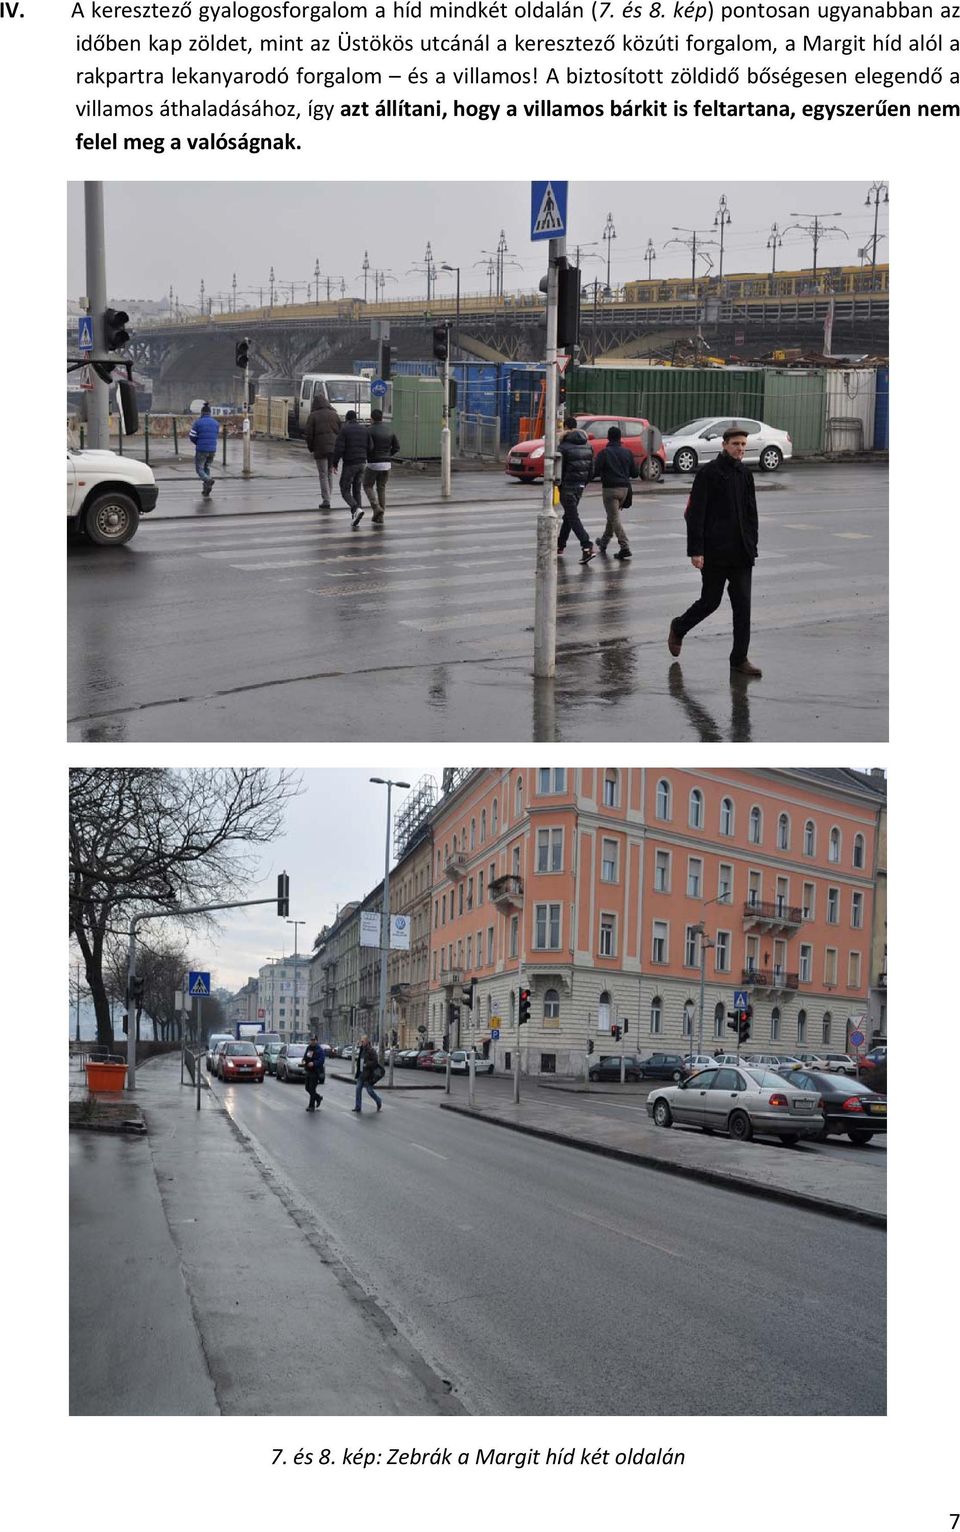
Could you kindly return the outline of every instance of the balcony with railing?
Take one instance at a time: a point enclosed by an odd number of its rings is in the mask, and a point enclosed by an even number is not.
[[[488,887],[488,895],[491,901],[499,908],[522,908],[524,899],[524,889],[523,880],[520,875],[511,873],[499,877],[491,881]]]
[[[445,864],[445,871],[448,876],[454,878],[461,878],[465,875],[468,863],[467,853],[457,851],[448,855]]]
[[[463,984],[463,971],[456,969],[445,969],[440,971],[440,985],[447,989],[458,987]]]
[[[760,928],[764,930],[796,930],[803,924],[806,917],[803,906],[791,906],[784,900],[779,898],[772,902],[749,900],[743,905],[743,919],[745,928]]]
[[[799,973],[788,971],[782,968],[762,969],[748,967],[742,970],[742,983],[752,988],[763,989],[772,992],[798,990],[800,981]]]

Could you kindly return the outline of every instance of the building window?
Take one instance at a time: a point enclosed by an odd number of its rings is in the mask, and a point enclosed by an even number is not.
[[[485,843],[487,830],[487,818],[486,809],[481,809],[480,824],[480,841],[481,845]]]
[[[688,822],[690,827],[697,829],[703,828],[704,801],[702,792],[696,788],[691,791],[689,798],[689,807]]]
[[[831,1026],[832,1018],[830,1012],[825,1012],[822,1021],[822,1044],[829,1045],[831,1041]]]
[[[603,790],[603,807],[616,808],[619,804],[619,773],[615,770],[607,770],[604,775]]]
[[[774,1006],[771,1013],[770,1030],[770,1035],[771,1041],[775,1042],[780,1039],[781,1019],[781,1012],[779,1006]]]
[[[728,972],[730,968],[730,962],[731,932],[717,930],[715,944],[715,972]]]
[[[560,1022],[560,1001],[559,992],[552,988],[547,990],[544,995],[543,1010],[544,1019],[549,1021]]]
[[[802,900],[803,910],[803,917],[806,921],[814,919],[815,904],[815,884],[805,882],[803,885]]]
[[[510,954],[511,958],[517,958],[519,949],[519,917],[515,915],[511,918],[510,927]]]
[[[458,915],[462,915],[464,907],[464,886],[462,882],[458,885]]]
[[[830,832],[828,850],[828,860],[832,863],[839,863],[841,855],[841,836],[838,827],[833,827]]]
[[[801,944],[799,958],[799,982],[809,984],[812,980],[812,956],[813,950],[811,944]]]
[[[798,1044],[806,1042],[806,1032],[807,1014],[805,1010],[801,1009],[798,1014],[797,1019],[797,1040]]]
[[[760,872],[755,870],[750,870],[748,878],[748,901],[752,909],[755,908],[762,902],[762,878]]]
[[[684,1005],[683,1016],[683,1035],[688,1038],[692,1037],[693,1031],[694,1009],[694,1004],[692,1000],[688,1000]]]
[[[477,874],[477,901],[478,907],[483,905],[484,899],[484,874],[482,870]]]
[[[612,914],[601,914],[600,919],[599,946],[599,955],[606,957],[614,957],[616,953],[616,917]]]
[[[855,929],[861,929],[863,925],[863,894],[860,892],[853,892],[851,903],[851,926]]]
[[[669,781],[664,778],[657,781],[656,794],[656,803],[655,814],[657,819],[663,821],[669,821],[671,817],[671,789]]]
[[[601,871],[601,881],[608,883],[616,883],[618,879],[618,858],[619,846],[616,840],[604,838],[602,842]]]
[[[542,795],[559,794],[565,792],[565,768],[540,768],[538,772],[538,794]]]
[[[470,824],[470,850],[472,851],[476,849],[476,821],[473,817]]]
[[[535,948],[542,950],[556,950],[560,948],[561,903],[544,903],[535,905]]]
[[[837,982],[837,966],[838,952],[836,948],[831,947],[827,947],[825,953],[824,982],[829,985],[835,985]]]
[[[783,917],[787,910],[789,898],[789,885],[788,880],[784,877],[778,877],[776,885],[776,912],[779,917]]]
[[[540,829],[537,833],[537,873],[558,872],[562,870],[563,856],[563,829]]]
[[[691,968],[699,967],[699,932],[697,926],[687,925],[685,929],[684,956],[684,966]]]
[[[713,1022],[713,1035],[715,1039],[722,1039],[724,1034],[725,1014],[725,1009],[722,1002],[718,1002],[715,1006]]]
[[[467,970],[471,970],[473,966],[473,935],[467,937],[466,960]]]
[[[468,911],[473,910],[474,884],[474,880],[471,876],[467,881],[467,893],[466,906]]]
[[[777,834],[777,848],[780,850],[788,850],[790,843],[790,823],[788,815],[782,812],[778,819]]]
[[[756,936],[747,936],[746,943],[745,965],[748,971],[752,974],[756,973],[759,967],[759,938]]]
[[[497,834],[499,821],[498,816],[498,800],[494,797],[491,808],[491,832],[494,836]]]
[[[687,884],[687,897],[698,899],[702,898],[703,864],[702,859],[690,857],[688,861]]]
[[[657,850],[655,857],[654,891],[669,892],[670,886],[670,853],[665,850]]]
[[[760,808],[755,806],[750,810],[748,839],[750,843],[758,845],[762,843],[762,814]]]
[[[540,1056],[540,1073],[545,1074],[556,1074],[556,1053],[542,1053]]]
[[[599,997],[598,1008],[597,1026],[599,1031],[609,1032],[611,1024],[611,997],[608,991],[603,991]]]
[[[732,836],[734,832],[734,806],[732,800],[726,797],[721,800],[720,815],[720,834],[726,836]]]
[[[519,841],[512,847],[512,872],[514,876],[520,876],[521,868],[521,844]]]
[[[662,1028],[663,1006],[662,999],[659,995],[654,997],[651,1002],[650,1015],[650,1034],[653,1036],[659,1036],[662,1032]]]
[[[857,951],[851,951],[849,955],[848,964],[848,988],[855,990],[860,988],[861,982],[861,954]]]
[[[494,927],[490,926],[487,930],[487,954],[486,961],[488,966],[493,964],[494,960]]]
[[[720,863],[718,877],[718,902],[728,902],[733,900],[733,868],[731,864]]]
[[[444,893],[441,906],[442,924],[446,924],[447,912],[447,895]],[[452,899],[451,901],[451,909],[452,907]]]
[[[863,835],[858,833],[854,838],[853,847],[853,867],[856,869],[863,869],[865,865],[865,843]]]
[[[815,825],[813,821],[809,820],[805,822],[804,830],[803,849],[806,856],[811,857],[815,855],[816,839]]]
[[[668,922],[654,921],[653,925],[651,958],[653,963],[664,964],[668,962]]]
[[[839,924],[839,889],[835,887],[829,887],[827,893],[827,902],[826,921],[830,924]]]
[[[523,780],[522,776],[518,776],[516,780],[515,789],[515,819],[520,820],[523,810]]]

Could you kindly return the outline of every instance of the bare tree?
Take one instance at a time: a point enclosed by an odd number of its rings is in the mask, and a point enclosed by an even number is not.
[[[270,843],[281,830],[287,801],[299,791],[299,779],[290,773],[259,768],[197,769],[76,768],[70,772],[70,930],[80,950],[96,1014],[98,1043],[108,1047],[113,1041],[107,980],[111,939],[121,937],[132,912],[152,906],[176,918],[178,907],[240,898],[255,875],[259,847]]]
[[[146,1016],[152,1024],[155,1038],[165,1041],[175,1041],[180,1035],[180,1019],[176,1007],[175,996],[181,985],[184,976],[192,966],[185,940],[161,931],[153,937],[146,936],[138,940],[138,973],[144,980],[144,995],[137,1007],[134,1022],[136,1039],[140,1042],[142,1017]],[[126,1006],[127,962],[127,948],[125,939],[114,937],[107,944],[108,956],[104,966],[104,982],[109,998]]]

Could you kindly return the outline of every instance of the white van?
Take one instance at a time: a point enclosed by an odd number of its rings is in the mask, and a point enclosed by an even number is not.
[[[370,378],[346,374],[307,374],[302,377],[297,408],[297,428],[302,435],[314,403],[318,398],[330,403],[343,421],[348,410],[354,410],[359,420],[369,423],[371,407]]]

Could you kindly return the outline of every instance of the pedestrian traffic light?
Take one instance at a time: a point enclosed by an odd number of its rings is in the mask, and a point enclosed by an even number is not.
[[[237,368],[242,369],[246,369],[249,364],[249,343],[246,338],[236,343],[235,358]]]
[[[587,1046],[587,1054],[593,1054],[595,1047],[594,1040],[592,1039],[588,1039]]]
[[[145,981],[143,975],[131,975],[129,979],[128,988],[128,1000],[133,1001],[141,1001],[144,995]]]
[[[473,1008],[474,998],[474,986],[476,981],[471,979],[468,984],[463,986],[461,993],[462,997],[461,1003],[469,1009]]]
[[[739,1011],[739,1021],[738,1036],[741,1044],[749,1040],[751,1033],[751,1022],[752,1008],[747,1008]]]
[[[735,1032],[739,1032],[740,1013],[738,1009],[726,1013],[728,1018],[727,1023],[727,1029]]]
[[[530,1018],[530,1001],[531,993],[529,988],[520,988],[518,996],[518,1026],[523,1025],[528,1023]]]
[[[438,325],[433,328],[433,357],[439,361],[446,361],[448,357],[449,345],[449,331],[447,325]]]
[[[620,1039],[621,1031],[619,1024],[615,1023],[611,1025],[611,1036],[615,1041]]]
[[[391,1035],[391,1047],[397,1047],[398,1043],[398,1034],[396,1030],[392,1030]]]
[[[289,876],[283,871],[277,878],[277,916],[285,917],[289,915]]]
[[[391,378],[392,358],[392,349],[389,341],[381,340],[379,346],[379,376],[383,381],[387,381]]]
[[[578,344],[580,319],[580,270],[568,264],[565,258],[561,257],[558,262],[557,335],[557,346],[559,350],[570,350]]]
[[[460,1018],[460,1007],[455,1003],[450,1003],[448,1007],[448,1020],[451,1027],[458,1025]]]
[[[129,320],[129,314],[124,311],[108,308],[104,312],[104,347],[106,351],[111,352],[122,350],[129,344],[130,336],[125,327]]]

